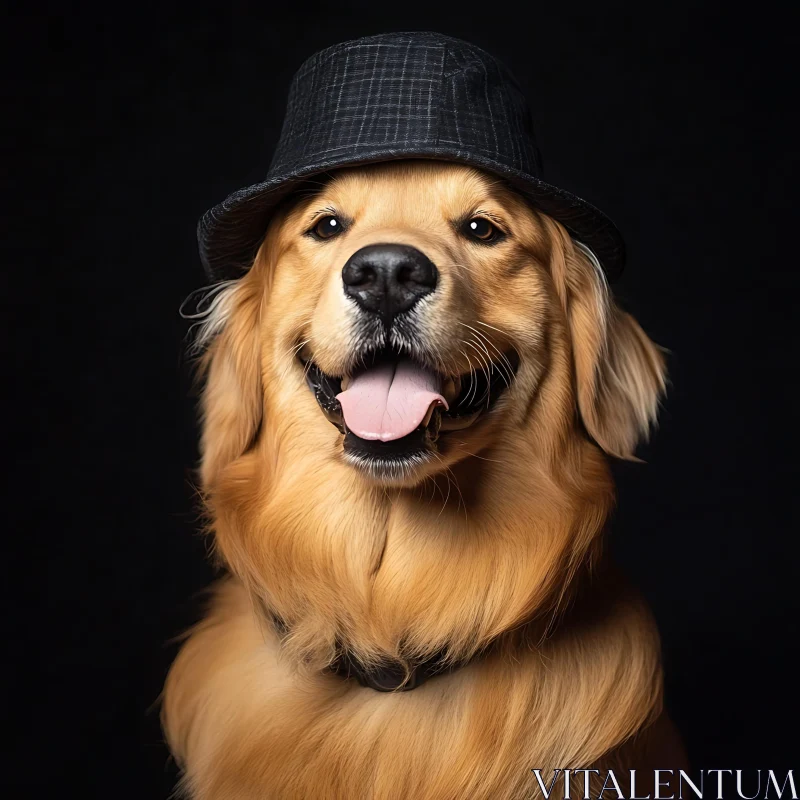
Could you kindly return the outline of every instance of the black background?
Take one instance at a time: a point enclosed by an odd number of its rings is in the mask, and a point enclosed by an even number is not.
[[[432,29],[471,40],[495,53],[516,72],[532,103],[548,179],[591,200],[617,221],[629,244],[629,265],[615,291],[655,340],[670,349],[672,387],[644,465],[616,464],[620,501],[610,545],[654,608],[664,639],[669,706],[697,768],[797,768],[798,521],[796,488],[798,244],[794,194],[797,166],[793,22],[763,3],[739,16],[733,4],[613,6],[566,3],[466,6],[279,3],[197,3],[183,7],[172,4],[61,9],[12,3],[3,74],[11,186],[5,215],[4,392],[16,407],[4,420],[7,503],[5,577],[16,585],[6,608],[15,674],[6,690],[14,712],[15,760],[0,780],[20,783],[26,797],[44,797],[71,786],[85,797],[165,798],[177,777],[161,739],[155,703],[175,647],[166,642],[195,618],[197,594],[210,580],[191,481],[196,455],[193,396],[178,305],[204,281],[193,240],[196,218],[230,191],[262,177],[279,131],[289,78],[307,55],[336,41],[389,30]]]

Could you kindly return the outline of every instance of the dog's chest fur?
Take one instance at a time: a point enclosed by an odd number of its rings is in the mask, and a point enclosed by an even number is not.
[[[539,648],[491,654],[449,675],[436,677],[412,692],[382,694],[337,676],[299,670],[282,655],[278,637],[258,623],[243,586],[231,579],[218,588],[210,615],[191,636],[172,669],[166,689],[164,717],[171,748],[183,762],[192,796],[217,800],[259,798],[388,798],[424,800],[530,797],[534,788],[531,770],[584,766],[625,760],[619,746],[659,713],[660,675],[656,648],[642,648],[641,642],[655,635],[647,612],[633,599],[620,595],[574,635],[556,633]]]

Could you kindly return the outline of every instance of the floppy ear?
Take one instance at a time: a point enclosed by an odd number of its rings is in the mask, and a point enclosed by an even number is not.
[[[665,390],[666,376],[665,360],[660,348],[650,340],[633,317],[617,307],[609,290],[601,266],[592,252],[582,244],[574,242],[561,225],[554,223],[550,226],[553,236],[552,273],[567,319],[572,348],[578,407],[587,431],[607,454],[635,461],[634,451],[638,442],[647,438],[651,425],[655,423],[659,399]]]
[[[243,278],[222,285],[210,301],[197,338],[197,346],[207,347],[201,363],[206,379],[201,405],[202,411],[201,461],[200,476],[203,489],[207,490],[213,487],[222,469],[245,452],[255,439],[261,422],[263,406],[259,338],[261,296],[258,283],[250,272]]]

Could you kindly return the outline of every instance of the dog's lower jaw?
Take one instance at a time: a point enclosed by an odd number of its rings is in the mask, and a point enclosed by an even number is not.
[[[622,743],[648,726],[660,713],[661,685],[657,638],[651,618],[639,601],[621,592],[595,606],[589,628],[574,636],[561,629],[535,649],[521,648],[513,654],[493,654],[449,674],[436,677],[412,692],[384,695],[337,676],[296,670],[281,656],[279,637],[263,630],[254,619],[250,600],[240,584],[232,579],[218,588],[209,618],[189,637],[171,670],[164,694],[163,721],[170,747],[184,769],[187,794],[197,800],[254,800],[261,797],[347,799],[373,797],[388,800],[460,798],[523,800],[535,791],[530,769],[539,768],[544,775],[557,768],[610,764],[636,768],[638,753]],[[599,658],[590,661],[584,655],[587,633]]]
[[[424,467],[433,463],[436,456],[433,452],[422,450],[408,454],[400,458],[393,458],[369,457],[355,453],[350,453],[345,450],[342,455],[344,462],[354,468],[368,480],[378,485],[397,488],[410,488],[416,485],[422,479],[418,472]]]

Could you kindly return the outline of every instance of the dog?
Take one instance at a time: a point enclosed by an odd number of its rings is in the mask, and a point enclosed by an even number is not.
[[[304,799],[522,800],[537,792],[534,770],[684,768],[681,743],[663,708],[658,631],[645,605],[602,555],[602,537],[615,498],[606,456],[628,459],[653,425],[666,379],[664,353],[613,300],[598,260],[559,223],[533,207],[502,181],[471,167],[428,159],[342,169],[286,199],[272,219],[250,272],[214,287],[197,338],[204,378],[200,479],[217,561],[227,575],[214,587],[207,615],[188,635],[167,678],[162,712],[166,741],[184,772],[181,789],[196,800]]]

